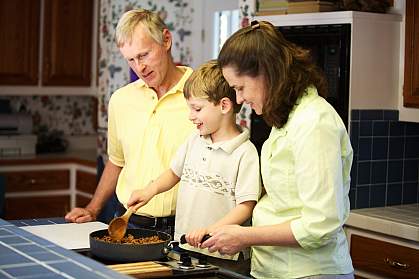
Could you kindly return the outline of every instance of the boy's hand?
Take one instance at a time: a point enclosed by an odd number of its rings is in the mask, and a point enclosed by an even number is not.
[[[140,190],[136,190],[132,192],[127,204],[128,207],[133,206],[134,206],[134,212],[140,208],[141,207],[145,205],[153,198],[155,194],[154,193],[150,187],[148,187]]]
[[[207,229],[205,228],[201,228],[187,233],[185,237],[189,245],[199,248],[200,248],[201,243],[204,236],[209,233]]]

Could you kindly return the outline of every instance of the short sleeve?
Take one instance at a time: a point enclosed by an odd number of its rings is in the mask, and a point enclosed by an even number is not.
[[[125,163],[122,146],[120,140],[119,142],[116,121],[115,92],[111,98],[109,103],[108,110],[108,131],[107,148],[109,159],[115,166],[124,167]]]
[[[183,172],[184,165],[186,157],[189,144],[192,138],[193,137],[189,137],[187,141],[186,141],[179,147],[171,161],[170,166],[171,170],[179,177],[181,177]]]
[[[240,162],[239,166],[235,191],[236,205],[246,201],[258,201],[261,191],[260,165],[259,161],[259,157],[256,149],[253,144],[249,141],[247,141],[246,150],[243,154]]]

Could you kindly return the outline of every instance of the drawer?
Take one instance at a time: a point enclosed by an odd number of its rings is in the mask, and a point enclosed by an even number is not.
[[[52,171],[19,171],[13,172],[1,173],[1,175],[5,177],[6,181],[6,192],[14,192],[35,191],[48,190],[65,189],[69,188],[69,170],[54,170]]]
[[[76,187],[78,191],[86,192],[89,193],[93,194],[96,188],[97,184],[97,179],[95,174],[93,174],[81,171],[77,171],[76,176]]]
[[[80,195],[76,195],[76,207],[86,207],[87,205],[91,200],[91,198],[88,198]]]
[[[20,197],[6,198],[5,203],[5,215],[4,219],[10,220],[21,219],[43,218],[52,217],[64,217],[70,208],[70,195],[64,195],[62,196],[53,196],[31,197]]]
[[[383,276],[387,278],[419,278],[419,250],[391,243],[383,241],[352,234],[351,237],[351,255],[354,267],[357,270],[364,271]]]

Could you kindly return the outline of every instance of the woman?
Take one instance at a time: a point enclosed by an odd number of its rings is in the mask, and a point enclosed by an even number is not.
[[[285,40],[281,34],[270,23],[253,21],[251,25],[236,32],[225,43],[218,58],[223,74],[229,85],[235,89],[238,103],[247,103],[273,127],[269,137],[263,145],[261,157],[261,172],[266,193],[260,200],[253,212],[253,227],[244,227],[233,225],[221,227],[211,233],[212,237],[203,243],[201,247],[227,254],[232,254],[248,246],[252,246],[252,277],[261,278],[353,278],[353,269],[346,238],[342,227],[348,216],[350,207],[348,195],[350,184],[350,171],[353,153],[345,126],[336,112],[322,96],[326,95],[327,86],[324,77],[312,62],[308,52]]]

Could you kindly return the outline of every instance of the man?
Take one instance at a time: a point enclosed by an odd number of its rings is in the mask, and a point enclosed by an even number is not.
[[[108,126],[108,152],[109,158],[92,200],[85,208],[75,208],[65,216],[66,220],[79,223],[95,220],[105,203],[115,191],[120,204],[115,215],[121,215],[127,208],[127,203],[132,191],[144,188],[152,181],[159,176],[162,171],[168,168],[171,158],[190,133],[193,127],[188,118],[189,111],[183,95],[183,85],[192,72],[192,68],[175,66],[171,54],[172,38],[169,30],[157,14],[141,9],[137,9],[126,12],[119,21],[116,30],[116,41],[119,49],[131,68],[140,79],[121,88],[112,95],[109,103]],[[177,187],[170,191],[156,196],[147,204],[130,217],[130,227],[140,227],[161,230],[173,234],[177,192]]]

